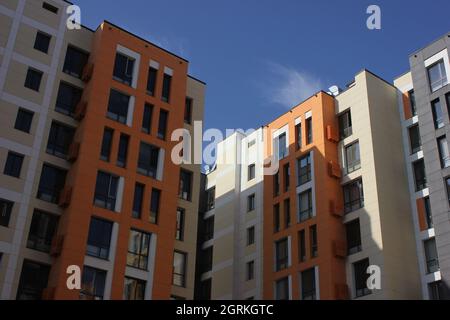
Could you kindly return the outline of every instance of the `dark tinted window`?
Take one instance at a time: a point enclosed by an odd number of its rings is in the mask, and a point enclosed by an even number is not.
[[[110,210],[115,210],[116,201],[117,195],[117,191],[119,178],[111,174],[99,171],[97,177],[95,192],[94,203],[97,206]]]
[[[138,164],[138,173],[154,178],[156,178],[157,170],[158,166],[159,148],[152,145],[141,142],[140,147],[139,157]]]
[[[345,213],[348,213],[364,207],[364,201],[363,186],[362,181],[363,180],[359,179],[347,184],[343,187],[344,195],[344,209]]]
[[[74,132],[75,134],[75,129],[61,124],[56,122],[53,122],[50,130],[46,152],[55,156],[62,158],[66,158],[70,146],[73,140]]]
[[[344,139],[352,135],[352,122],[350,110],[343,113],[343,114],[339,116],[339,125],[340,139]]]
[[[14,203],[10,201],[2,199],[0,199],[0,226],[8,227],[11,215],[12,210]]]
[[[129,103],[130,97],[126,95],[115,90],[111,90],[110,95],[108,107],[107,116],[111,119],[119,122],[125,124],[127,121]]]
[[[8,154],[4,170],[4,174],[12,177],[19,178],[20,178],[21,171],[24,158],[24,156],[10,151]]]
[[[149,222],[155,224],[157,224],[158,220],[158,215],[160,210],[161,192],[160,190],[153,188],[152,191],[151,195],[150,212]]]
[[[77,78],[81,78],[84,68],[87,63],[89,56],[90,55],[72,46],[68,46],[68,47],[63,68],[63,72],[68,74]]]
[[[354,277],[355,283],[355,289],[356,297],[359,297],[367,295],[371,293],[371,292],[367,287],[367,280],[369,276],[370,275],[366,272],[370,264],[369,263],[369,259],[365,259],[360,261],[353,264]]]
[[[158,130],[158,138],[165,140],[167,131],[168,119],[169,114],[168,111],[164,110],[161,109],[160,112]]]
[[[44,252],[50,252],[52,241],[56,233],[59,218],[57,216],[50,214],[38,210],[34,210],[33,216],[29,233],[27,243],[27,248],[33,249]]]
[[[133,217],[138,219],[141,217],[142,209],[144,194],[145,186],[142,184],[136,183],[135,187],[133,203],[132,215]]]
[[[111,238],[113,223],[108,221],[96,218],[92,218],[90,224],[87,246],[87,254],[101,259],[108,259],[109,255],[110,246]]]
[[[192,188],[192,172],[191,172],[184,170],[180,170],[180,178],[179,193],[179,197],[184,200],[191,201],[192,196],[191,192]]]
[[[126,167],[128,150],[129,138],[129,136],[124,134],[121,134],[120,136],[118,152],[117,161],[117,165],[120,167]]]
[[[361,245],[361,241],[360,224],[359,219],[357,219],[347,224],[346,225],[347,249],[349,255],[354,254],[361,251],[362,249]]]
[[[29,68],[27,72],[27,73],[24,86],[30,89],[35,91],[39,91],[43,74],[42,72],[31,68]]]
[[[147,104],[145,104],[144,109],[143,119],[142,126],[142,131],[148,134],[152,133],[151,132],[152,123],[153,105]]]
[[[83,300],[103,300],[103,297],[105,289],[106,275],[106,271],[101,270],[90,267],[85,266],[83,270],[81,290],[80,293],[80,298]]]
[[[185,101],[185,106],[184,119],[185,123],[190,124],[192,123],[192,115],[193,99],[188,97],[187,97]]]
[[[162,95],[162,100],[166,102],[169,102],[170,100],[171,86],[172,80],[172,76],[168,75],[169,74],[164,74],[163,82]]]
[[[22,131],[26,133],[30,133],[31,126],[34,114],[33,112],[21,108],[19,109],[18,110],[14,128],[18,130]]]
[[[74,114],[76,107],[80,101],[82,94],[82,90],[78,88],[68,84],[64,82],[61,82],[59,88],[55,109],[57,111],[64,114],[72,116]]]
[[[155,91],[157,76],[157,70],[151,67],[150,66],[149,71],[147,85],[147,93],[152,96],[154,95]]]
[[[35,49],[44,53],[48,53],[49,46],[50,44],[51,36],[42,32],[38,31],[36,35],[34,46],[34,50]]]
[[[111,150],[112,143],[114,131],[113,129],[105,128],[104,130],[101,148],[100,160],[109,161]]]
[[[115,65],[113,75],[114,79],[128,85],[132,85],[133,71],[135,63],[135,59],[129,57],[120,53],[116,53]]]
[[[41,175],[37,197],[42,200],[53,203],[58,203],[60,192],[64,188],[66,175],[66,171],[44,164]]]
[[[316,269],[312,268],[310,269],[302,272],[301,275],[301,284],[302,300],[316,300],[316,287],[315,274],[315,270]]]
[[[21,273],[17,294],[17,300],[41,300],[43,291],[47,287],[49,274],[50,270],[50,266],[45,265],[34,262],[28,260],[24,260]]]

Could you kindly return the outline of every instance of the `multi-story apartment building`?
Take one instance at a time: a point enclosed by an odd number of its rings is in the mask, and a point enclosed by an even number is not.
[[[148,299],[193,299],[200,172],[200,167],[195,165],[176,165],[171,158],[171,152],[176,142],[171,142],[171,132],[180,127],[193,132],[192,122],[203,119],[204,83],[188,76],[188,61],[175,55],[108,22],[103,22],[96,31],[85,28],[68,31],[66,8],[70,3],[60,0],[7,0],[0,3],[0,106],[1,110],[0,147],[0,213],[0,299]],[[67,278],[78,267],[81,271],[81,291],[67,286]]]
[[[450,105],[450,66],[449,62],[450,34],[446,33],[443,37],[411,55],[409,59],[410,65],[410,71],[396,79],[394,83],[399,92],[399,108],[402,125],[405,154],[409,181],[410,198],[414,226],[422,289],[422,295],[424,299],[450,299],[449,285],[450,279],[450,223],[449,210],[450,188],[450,155],[448,146]]]

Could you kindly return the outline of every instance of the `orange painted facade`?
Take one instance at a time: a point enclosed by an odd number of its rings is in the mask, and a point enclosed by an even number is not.
[[[345,240],[345,230],[341,220],[343,208],[343,198],[339,175],[337,137],[338,125],[335,113],[335,102],[333,97],[323,92],[319,92],[277,119],[267,126],[269,136],[266,140],[267,157],[273,153],[272,138],[272,132],[289,125],[289,155],[280,161],[279,165],[280,183],[280,195],[274,198],[274,177],[269,175],[265,176],[264,187],[264,223],[263,247],[264,271],[263,295],[264,299],[275,299],[275,281],[290,276],[290,289],[293,299],[301,299],[300,282],[300,272],[318,266],[319,277],[316,281],[316,286],[320,286],[320,299],[348,299],[348,292],[345,273],[345,259],[346,255]],[[297,175],[297,159],[313,151],[313,164],[314,168],[312,178],[315,195],[315,216],[310,219],[300,223],[297,219],[298,214]],[[275,247],[275,241],[288,237],[292,240],[289,254],[291,262],[288,268],[277,272],[274,267]],[[309,228],[314,225],[317,227],[318,257],[311,257]],[[299,256],[299,233],[302,229],[306,232],[306,261],[300,262]],[[305,140],[306,134],[305,115],[312,111],[312,128],[313,138],[312,143],[307,145]],[[281,225],[280,232],[274,233],[273,221],[274,207],[278,203],[280,207]],[[296,149],[296,137],[295,120],[301,118],[303,142],[300,149]],[[283,167],[288,162],[290,167],[290,187],[288,192],[284,192],[284,182]],[[284,203],[285,199],[290,199],[290,208],[291,224],[287,228],[284,223]]]

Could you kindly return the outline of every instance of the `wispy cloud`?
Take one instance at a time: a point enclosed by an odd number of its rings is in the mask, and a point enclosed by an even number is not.
[[[323,88],[321,79],[304,71],[296,69],[272,62],[265,62],[268,72],[263,87],[264,96],[272,102],[287,108],[291,108],[304,100]]]

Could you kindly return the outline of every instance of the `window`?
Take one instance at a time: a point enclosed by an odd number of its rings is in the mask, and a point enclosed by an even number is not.
[[[104,293],[105,289],[106,275],[106,271],[101,270],[86,266],[85,266],[83,270],[82,282],[80,294],[80,300],[103,300]]]
[[[142,126],[142,131],[148,134],[152,133],[151,132],[152,123],[153,105],[146,103],[144,107],[143,119]]]
[[[247,262],[246,267],[246,280],[249,281],[250,281],[254,279],[254,268],[255,264],[254,261],[249,261],[251,262]]]
[[[317,227],[318,226],[314,225],[309,228],[310,238],[310,250],[311,258],[314,258],[318,256],[318,242],[317,231]]]
[[[176,230],[176,234],[175,239],[179,241],[184,241],[184,236],[185,216],[185,210],[181,208],[178,208],[177,211]]]
[[[284,199],[284,222],[285,228],[289,228],[291,224],[290,205],[290,199],[286,199],[285,201]]]
[[[299,244],[298,243],[299,257],[299,261],[302,262],[306,261],[306,235],[305,230],[301,230],[298,234],[298,238]]]
[[[346,214],[364,207],[364,199],[362,179],[357,179],[343,186],[344,200],[344,211]]]
[[[301,149],[302,145],[302,128],[301,124],[297,124],[295,127],[296,147],[297,150]]]
[[[445,179],[446,183],[446,187],[447,193],[449,204],[450,206],[450,177],[448,177]]]
[[[149,219],[150,223],[155,224],[157,224],[158,220],[158,216],[160,208],[161,195],[161,191],[157,189],[153,188],[152,191],[151,196],[150,211],[150,215]]]
[[[191,201],[192,197],[192,184],[193,176],[192,172],[185,170],[181,169],[180,172],[179,194],[179,198],[187,201]]]
[[[255,179],[255,164],[252,164],[248,166],[248,181],[250,181],[254,179]]]
[[[301,272],[301,284],[302,300],[316,300],[316,289],[315,272],[315,268],[312,268],[305,271]]]
[[[27,248],[28,248],[43,252],[50,252],[52,241],[56,233],[58,224],[58,217],[54,215],[43,212],[39,210],[34,210],[33,216],[28,236],[27,244]]]
[[[313,141],[312,121],[312,117],[311,117],[307,119],[306,120],[306,144],[311,144]]]
[[[432,107],[432,111],[435,127],[437,129],[444,127],[444,117],[442,108],[441,103],[439,99],[437,99],[431,102]]]
[[[167,74],[164,74],[163,82],[162,95],[162,101],[167,102],[171,101],[170,100],[171,86],[172,79],[172,76]]]
[[[450,156],[447,139],[446,140],[446,136],[442,136],[437,139],[437,141],[439,152],[440,159],[442,168],[446,168],[450,166]]]
[[[428,284],[429,298],[431,300],[444,300],[444,286],[442,282],[443,281],[437,281]]]
[[[289,300],[289,278],[287,277],[276,281],[275,286],[275,299],[278,300]]]
[[[156,86],[157,74],[158,70],[151,67],[150,66],[148,74],[147,87],[147,93],[152,96],[154,96]]]
[[[430,85],[431,91],[434,92],[446,85],[448,82],[447,75],[446,77],[446,72],[443,60],[440,60],[427,68],[429,81]]]
[[[280,208],[279,204],[276,204],[273,208],[273,221],[274,233],[276,233],[280,231]]]
[[[150,247],[150,241],[151,235],[147,233],[131,229],[130,232],[128,251],[127,260],[127,265],[136,268],[143,270],[148,270],[148,260]]]
[[[415,181],[416,191],[420,191],[426,188],[427,186],[427,182],[425,170],[424,160],[422,159],[413,163],[413,168]]]
[[[347,174],[351,173],[361,168],[359,142],[355,142],[345,148],[345,152],[346,164]]]
[[[214,216],[212,216],[204,220],[203,227],[203,241],[205,242],[213,239],[214,237]]]
[[[119,177],[113,175],[105,172],[99,171],[97,177],[96,185],[95,190],[94,202],[95,206],[96,206],[110,210],[115,210],[117,196]]]
[[[34,113],[30,111],[20,108],[18,110],[14,128],[20,131],[22,131],[26,133],[30,133],[31,126]]]
[[[135,59],[132,58],[127,56],[120,53],[116,53],[115,64],[114,68],[113,75],[114,80],[121,82],[129,86],[131,86],[133,78],[133,72],[135,63]]]
[[[185,104],[184,121],[185,123],[190,124],[192,123],[192,115],[193,99],[188,97],[186,97]]]
[[[130,100],[130,96],[124,94],[112,89],[110,93],[109,103],[108,106],[107,117],[113,120],[121,123],[126,125],[128,114],[128,109]]]
[[[87,245],[87,250],[86,254],[90,256],[96,257],[102,259],[107,260],[109,256],[110,245],[113,225],[113,223],[105,220],[96,218],[92,218],[90,224]]]
[[[212,271],[213,259],[213,246],[209,246],[208,248],[201,250],[200,255],[201,259],[200,264],[200,274],[206,273],[207,272]]]
[[[187,254],[182,252],[176,251],[174,252],[173,265],[173,285],[181,287],[185,287],[186,285],[186,274],[187,258]]]
[[[68,84],[64,82],[61,82],[59,88],[55,109],[58,112],[62,113],[66,115],[73,116],[76,108],[81,99],[82,95],[82,90],[78,88]]]
[[[16,300],[41,300],[43,291],[47,287],[50,270],[50,266],[45,265],[27,260],[24,260],[21,273]]]
[[[277,141],[278,145],[278,159],[284,159],[288,154],[286,135],[286,133],[283,133],[279,136],[278,137]]]
[[[312,192],[311,189],[310,189],[298,195],[299,203],[299,222],[302,222],[312,218],[313,212],[312,196]]]
[[[367,279],[369,278],[369,274],[367,272],[368,267],[370,266],[369,261],[369,259],[364,259],[353,264],[353,268],[355,285],[355,294],[357,298],[360,297],[365,296],[371,293],[370,289],[367,288]]]
[[[2,199],[0,199],[0,226],[8,227],[11,215],[12,210],[14,203],[10,201]]]
[[[137,172],[144,175],[154,178],[156,178],[157,171],[158,167],[158,161],[160,149],[152,145],[141,142],[140,147],[139,157],[138,164],[138,168]]]
[[[255,199],[256,195],[255,194],[251,194],[253,195],[248,196],[247,201],[247,212],[250,212],[255,210]]]
[[[254,146],[256,145],[256,140],[254,139],[255,140],[251,140],[248,144],[247,146],[248,148],[249,149]]]
[[[57,122],[52,122],[47,145],[46,152],[57,157],[65,159],[67,156],[69,149],[74,137],[75,129],[69,127]]]
[[[307,183],[311,181],[311,155],[310,153],[305,156],[304,156],[297,160],[298,172],[298,185],[300,186]]]
[[[35,49],[44,53],[47,54],[48,52],[49,47],[51,39],[51,36],[40,31],[38,31],[36,35],[34,46],[34,50]]]
[[[251,245],[255,244],[255,227],[253,226],[249,228],[247,228],[247,246],[251,246]]]
[[[439,271],[439,263],[438,256],[435,239],[433,238],[428,240],[424,241],[425,256],[426,260],[427,272],[428,274],[433,273]]]
[[[339,127],[340,139],[342,140],[352,135],[352,122],[350,110],[348,110],[339,116]]]
[[[289,266],[289,253],[288,249],[289,249],[288,243],[288,239],[284,237],[284,239],[277,241],[275,244],[276,270],[274,271],[280,271],[288,268]]]
[[[160,111],[158,128],[158,132],[157,137],[160,139],[165,140],[166,138],[167,129],[168,123],[168,118],[169,114],[168,111],[164,110],[161,109]]]
[[[280,175],[278,170],[277,172],[274,176],[273,174],[274,193],[274,197],[276,197],[280,195]]]
[[[101,149],[100,159],[104,161],[109,161],[110,157],[111,149],[113,138],[114,130],[109,128],[105,128],[104,130],[102,142]]]
[[[144,300],[145,296],[145,293],[146,281],[136,279],[128,277],[125,277],[124,290],[123,299],[126,300]]]
[[[35,91],[39,91],[40,89],[41,81],[43,76],[43,72],[30,68],[29,68],[27,72],[25,83],[24,85],[25,87]]]
[[[360,223],[359,218],[355,220],[350,222],[345,225],[346,231],[347,245],[348,255],[351,255],[361,251],[362,250],[361,241]]]
[[[24,156],[13,152],[9,151],[7,157],[6,163],[4,169],[4,174],[12,177],[19,178],[20,178],[21,171],[24,158]]]
[[[289,191],[290,183],[290,168],[289,164],[285,164],[283,168],[284,178],[284,190],[285,192]]]
[[[40,180],[38,191],[37,198],[41,200],[57,204],[58,203],[61,190],[64,188],[66,176],[66,171],[44,164],[41,175]]]
[[[47,10],[51,12],[52,13],[57,14],[58,12],[58,8],[46,2],[43,2],[43,3],[42,7]]]
[[[89,54],[69,45],[67,50],[64,64],[63,68],[63,72],[80,79],[83,73],[83,70],[87,63],[89,56]]]
[[[409,133],[410,142],[411,154],[413,154],[421,150],[422,149],[421,144],[421,139],[420,135],[419,126],[418,125],[414,125],[408,129]]]
[[[117,166],[124,168],[126,167],[129,141],[129,136],[124,134],[121,134],[120,136],[118,152],[117,161]]]
[[[417,115],[417,109],[415,97],[415,93],[414,90],[412,90],[408,92],[408,94],[411,110],[412,115],[415,116]]]
[[[429,229],[433,228],[433,223],[431,207],[430,201],[429,197],[425,197],[424,200],[425,213],[426,217],[427,228]]]
[[[211,188],[212,189],[207,190],[207,211],[209,211],[215,208],[215,187]]]
[[[137,183],[135,185],[134,197],[133,202],[132,217],[137,219],[141,219],[142,207],[144,196],[145,187],[143,184]]]

